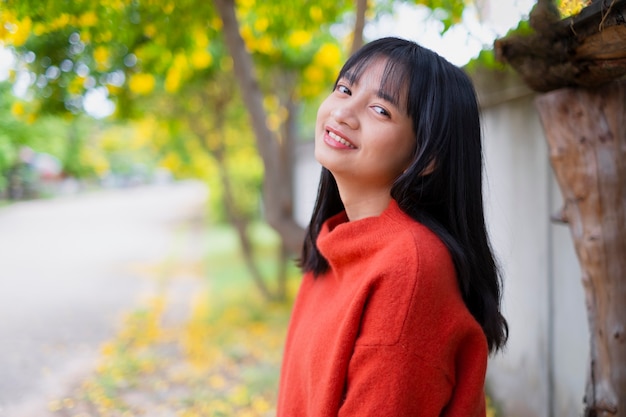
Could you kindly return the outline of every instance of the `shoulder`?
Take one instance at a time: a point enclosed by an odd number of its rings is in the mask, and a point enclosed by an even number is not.
[[[455,267],[449,251],[440,238],[431,230],[402,212],[393,214],[390,218],[390,229],[394,231],[393,238],[374,256],[380,260],[376,263],[381,266],[371,291],[364,322],[370,321],[388,329],[387,336],[379,338],[379,342],[385,340],[390,343],[403,341],[407,346],[423,355],[436,357],[447,349],[452,356],[458,346],[470,340],[486,348],[486,341],[481,328],[466,307],[459,288]]]
[[[381,248],[380,259],[395,260],[399,267],[403,268],[407,279],[419,280],[421,286],[426,285],[442,286],[442,290],[449,290],[451,286],[456,288],[456,271],[449,250],[440,238],[430,229],[397,208],[387,214],[388,218],[388,228],[391,232],[389,241]]]

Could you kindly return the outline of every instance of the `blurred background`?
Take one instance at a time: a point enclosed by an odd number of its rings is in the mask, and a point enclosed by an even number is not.
[[[496,248],[514,279],[519,264],[536,259],[548,269],[547,246],[520,260],[511,243],[515,231],[527,230],[526,223],[511,220],[517,207],[509,207],[506,178],[517,178],[531,170],[546,188],[544,205],[518,209],[544,217],[555,197],[539,124],[531,109],[532,94],[493,57],[493,41],[511,31],[525,31],[532,0],[308,1],[296,4],[290,1],[110,0],[60,2],[52,0],[3,0],[0,6],[0,416],[273,416],[282,345],[291,304],[300,278],[294,263],[315,196],[319,168],[312,157],[312,139],[316,108],[331,88],[342,62],[362,43],[390,34],[415,40],[469,70],[475,78],[486,120],[487,166],[509,171],[509,177],[492,174],[490,209]],[[511,355],[489,370],[500,389],[491,396],[490,415],[502,415],[508,398],[524,384],[537,401],[524,415],[553,415],[547,410],[566,409],[561,415],[578,412],[584,379],[585,347],[572,354],[584,369],[554,393],[554,374],[545,375],[546,341],[541,338],[550,327],[549,305],[538,300],[537,326],[512,341]],[[522,145],[510,139],[510,146],[488,139],[513,126],[524,137],[531,131],[538,142]],[[514,324],[528,319],[517,292],[507,305]],[[557,1],[563,16],[579,11],[586,1]],[[565,258],[575,266],[563,274],[578,273],[570,246],[565,242]],[[581,303],[573,308],[584,323],[582,291],[572,296]],[[586,340],[585,328],[574,331],[575,341]],[[517,371],[529,367],[534,370],[522,377]],[[501,156],[516,154],[513,164]],[[536,247],[529,235],[527,248]]]

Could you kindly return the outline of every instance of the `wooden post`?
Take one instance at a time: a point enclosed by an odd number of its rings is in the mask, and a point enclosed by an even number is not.
[[[626,417],[626,80],[620,80],[595,89],[571,88],[560,89],[539,96],[535,101],[549,145],[551,162],[564,199],[563,218],[569,225],[582,270],[590,333],[590,358],[585,397],[585,417]]]

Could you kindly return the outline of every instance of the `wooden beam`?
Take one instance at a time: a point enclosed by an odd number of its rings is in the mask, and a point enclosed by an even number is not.
[[[555,14],[546,8],[546,2],[539,2],[530,14],[530,22],[535,31],[529,35],[514,34],[495,41],[494,50],[497,59],[512,66],[531,89],[542,92],[546,92],[565,87],[573,87],[577,86],[590,87],[598,86],[625,76],[626,72],[626,0],[604,0],[595,2],[585,8],[577,15],[561,20],[555,20]]]

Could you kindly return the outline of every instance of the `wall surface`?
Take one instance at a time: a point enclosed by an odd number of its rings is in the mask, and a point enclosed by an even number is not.
[[[550,166],[546,141],[533,103],[534,95],[523,87],[519,79],[510,73],[492,72],[473,75],[481,103],[484,135],[485,175],[484,191],[487,221],[493,245],[503,272],[504,284],[503,308],[510,327],[510,338],[505,350],[491,358],[488,373],[487,389],[501,411],[499,417],[572,417],[581,415],[587,364],[589,338],[580,269],[567,225],[553,223],[549,217],[561,208],[561,197]],[[304,226],[308,221],[316,193],[320,167],[314,159],[312,143],[307,143],[298,148],[296,156],[296,207],[298,221]]]
[[[589,337],[580,268],[567,225],[552,222],[550,217],[561,208],[562,199],[550,165],[546,139],[533,103],[536,96],[523,88],[518,78],[509,73],[487,73],[474,76],[481,103],[484,132],[487,222],[492,235],[493,245],[502,267],[504,279],[503,307],[510,326],[510,338],[506,350],[492,358],[488,374],[488,388],[501,407],[505,417],[564,417],[581,415],[589,347]]]

